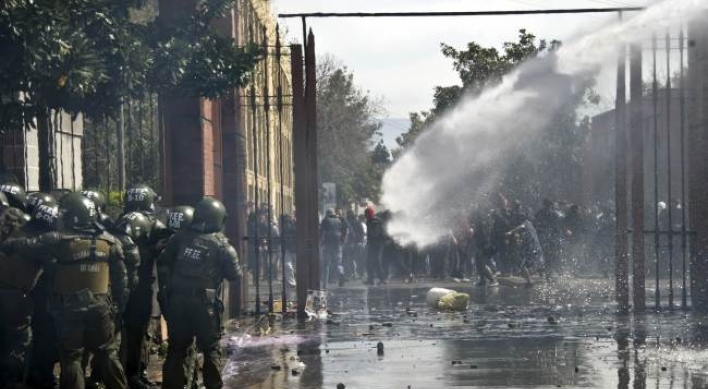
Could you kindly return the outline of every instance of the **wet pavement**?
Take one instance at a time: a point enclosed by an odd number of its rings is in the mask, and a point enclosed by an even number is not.
[[[503,287],[482,289],[459,283],[399,284],[368,288],[357,284],[332,290],[329,301],[331,314],[328,319],[303,323],[278,317],[268,336],[250,337],[255,331],[251,325],[231,334],[227,340],[229,360],[224,372],[228,388],[337,388],[340,383],[346,388],[470,388],[483,387],[554,388],[558,387],[615,388],[708,388],[708,317],[679,310],[636,316],[616,315],[612,292],[613,283],[608,280],[571,280],[538,286],[532,289]],[[462,313],[443,313],[432,311],[425,304],[425,293],[433,286],[441,286],[472,294],[469,311]],[[381,353],[377,348],[379,342],[384,346]]]

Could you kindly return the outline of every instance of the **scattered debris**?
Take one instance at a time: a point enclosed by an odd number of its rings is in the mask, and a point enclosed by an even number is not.
[[[305,307],[305,311],[310,319],[314,318],[319,319],[326,319],[328,315],[327,302],[327,295],[326,291],[312,290],[308,290],[307,298]]]
[[[433,288],[426,294],[426,302],[429,307],[443,311],[466,311],[468,308],[470,299],[470,295],[465,293],[460,293],[456,291],[442,288]]]
[[[306,366],[303,362],[300,361],[291,371],[291,374],[294,376],[299,376],[302,372]]]

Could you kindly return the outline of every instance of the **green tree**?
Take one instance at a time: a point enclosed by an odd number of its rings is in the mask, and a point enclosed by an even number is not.
[[[375,139],[379,132],[381,123],[375,119],[381,112],[381,103],[356,86],[353,74],[344,66],[331,57],[325,57],[318,62],[317,92],[318,106],[317,117],[319,182],[332,182],[337,184],[339,203],[344,204],[368,198],[378,198],[384,160],[390,160],[390,154],[383,144],[375,145]]]
[[[402,149],[408,147],[422,131],[440,115],[457,103],[463,95],[476,96],[488,87],[498,84],[504,76],[526,60],[542,53],[555,50],[560,46],[560,42],[556,40],[550,42],[543,40],[536,42],[536,36],[521,28],[517,42],[504,42],[501,53],[496,47],[484,47],[475,42],[469,42],[465,50],[459,50],[442,42],[441,47],[442,54],[453,61],[453,67],[459,76],[462,85],[442,86],[436,86],[433,98],[433,108],[429,111],[410,113],[411,126],[408,131],[400,136],[396,141]]]
[[[420,112],[414,112],[409,114],[410,126],[407,132],[402,134],[395,139],[400,149],[394,150],[394,157],[398,156],[399,153],[413,143],[419,134],[425,129],[428,124],[432,123],[434,115],[431,115],[430,111],[424,111]]]
[[[140,98],[148,93],[177,93],[184,95],[215,97],[229,92],[234,86],[243,86],[260,53],[254,48],[239,48],[232,39],[220,35],[213,26],[216,20],[226,14],[234,2],[226,0],[194,0],[194,11],[172,17],[156,17],[156,12],[151,13],[144,0],[6,0],[0,3],[0,72],[0,131],[17,130],[36,123],[40,142],[40,187],[45,191],[51,189],[53,169],[50,159],[51,139],[51,112],[64,111],[74,115],[82,114],[94,121],[116,118],[124,97]],[[146,3],[154,8],[155,2]]]
[[[598,96],[593,92],[594,80],[584,80],[574,97],[568,100],[532,146],[538,156],[532,160],[523,156],[514,161],[510,161],[500,189],[512,197],[535,202],[540,194],[556,196],[562,196],[566,188],[579,187],[583,153],[582,146],[589,127],[588,118],[580,118],[577,113],[579,107],[587,103],[597,104]],[[540,55],[550,55],[561,46],[561,41],[537,40],[533,34],[521,28],[517,41],[504,43],[501,51],[493,47],[484,47],[475,42],[470,42],[463,51],[445,44],[441,44],[443,55],[452,60],[454,69],[458,73],[461,85],[436,86],[433,98],[433,108],[429,111],[410,114],[411,124],[410,129],[396,140],[400,148],[394,151],[394,156],[404,152],[427,127],[465,96],[475,97],[487,88],[499,84],[504,77],[525,61]]]

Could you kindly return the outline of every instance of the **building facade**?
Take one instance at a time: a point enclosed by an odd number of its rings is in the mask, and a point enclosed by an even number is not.
[[[277,41],[282,42],[282,36],[278,37],[278,27],[268,1],[246,0],[238,0],[236,4],[235,16],[238,20],[237,38],[240,45],[256,44],[264,48],[265,56],[256,69],[251,81],[253,85],[241,89],[241,111],[240,120],[245,129],[246,157],[247,198],[249,203],[272,204],[273,212],[292,214],[294,207],[292,153],[292,118],[290,62],[289,50],[282,46],[279,59],[276,50]],[[271,188],[269,197],[268,184]]]
[[[50,154],[54,171],[53,188],[74,190],[81,189],[83,185],[82,144],[84,122],[81,115],[74,117],[65,112],[54,112],[50,117],[52,136],[53,141]],[[1,169],[13,174],[28,192],[39,191],[39,147],[38,134],[36,128],[28,125],[24,131],[9,131],[0,135]]]
[[[217,26],[223,33],[233,37],[238,45],[254,44],[262,47],[265,54],[252,75],[249,86],[235,90],[231,96],[215,100],[175,97],[160,97],[160,108],[164,129],[165,181],[163,190],[166,202],[173,205],[194,203],[203,196],[214,196],[225,201],[227,208],[241,220],[252,204],[271,203],[274,215],[284,212],[291,213],[293,209],[292,117],[289,55],[285,47],[279,62],[275,52],[277,28],[268,1],[238,0],[231,14]],[[161,17],[188,11],[192,0],[161,0]],[[229,231],[233,239],[243,240],[243,230],[235,226]],[[283,91],[279,99],[278,90]]]
[[[645,223],[648,228],[653,228],[655,217],[655,201],[670,204],[674,199],[686,204],[683,194],[687,193],[689,180],[683,180],[682,171],[688,172],[686,151],[688,146],[686,115],[683,120],[684,142],[682,150],[680,89],[674,88],[669,92],[663,88],[658,90],[656,101],[656,113],[654,109],[654,100],[651,94],[645,95],[642,103],[643,120],[644,160],[643,169],[644,173]],[[606,204],[610,201],[614,201],[615,149],[615,110],[610,110],[592,118],[591,129],[588,138],[585,156],[584,189],[583,204]],[[629,117],[625,127],[629,129]],[[654,134],[656,128],[656,143]],[[628,163],[627,170],[631,169]]]

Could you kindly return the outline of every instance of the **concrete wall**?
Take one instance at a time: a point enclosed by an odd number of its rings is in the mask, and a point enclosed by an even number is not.
[[[52,114],[52,123],[56,130],[54,139],[56,179],[54,184],[55,188],[81,189],[83,184],[82,167],[82,154],[83,120],[81,114],[73,120],[68,113]],[[39,191],[39,156],[37,132],[34,128],[23,131],[11,132],[6,135],[3,144],[4,163],[7,170],[15,174],[20,182],[24,184],[27,191]]]

